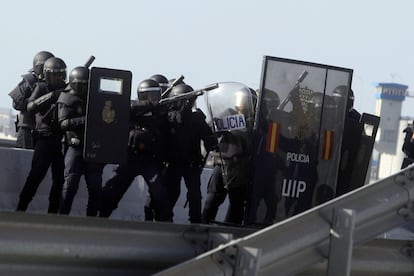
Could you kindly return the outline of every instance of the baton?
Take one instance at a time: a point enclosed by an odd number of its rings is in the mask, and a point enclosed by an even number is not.
[[[279,106],[279,108],[277,109],[283,110],[287,103],[291,100],[292,96],[294,90],[297,89],[300,84],[306,77],[308,73],[308,71],[304,70],[298,78],[294,86],[287,96]]]
[[[179,77],[174,80],[171,84],[161,95],[161,97],[163,97],[169,93],[172,89],[173,87],[177,85],[177,83],[182,82],[184,80],[184,76],[182,75],[179,76]]]
[[[91,64],[92,64],[95,59],[95,58],[92,54],[85,64],[84,67],[89,68]]]

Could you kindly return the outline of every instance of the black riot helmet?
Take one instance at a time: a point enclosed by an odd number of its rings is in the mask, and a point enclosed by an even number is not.
[[[153,103],[158,103],[161,98],[161,89],[157,81],[156,81],[152,79],[147,79],[140,82],[137,89],[137,94],[139,101],[149,101]]]
[[[65,86],[66,78],[67,77],[66,66],[65,62],[61,59],[56,57],[52,57],[48,59],[47,59],[45,63],[44,62],[44,67],[43,69],[45,81],[47,85],[50,90],[54,90],[62,88]]]
[[[265,89],[265,93],[263,94],[264,98],[264,100],[263,98],[265,104],[269,110],[278,108],[280,104],[280,99],[279,95],[275,92]]]
[[[332,129],[337,123],[337,104],[333,96],[327,95],[322,94],[324,93],[318,92],[314,92],[312,99],[314,106],[314,112],[313,116],[317,124],[319,124],[321,119],[323,113],[323,123],[326,128]]]
[[[163,75],[159,74],[155,74],[150,77],[150,79],[157,81],[161,89],[161,93],[163,93],[169,86],[169,82],[167,78]]]
[[[194,91],[192,87],[189,85],[182,83],[183,84],[179,84],[173,87],[171,91],[169,96],[171,97],[181,95],[190,92]]]
[[[344,85],[342,85],[337,87],[333,90],[333,94],[332,95],[338,103],[338,101],[343,101],[347,94],[346,104],[346,108],[347,112],[349,112],[353,109],[354,103],[354,95],[353,90]]]
[[[86,96],[88,88],[89,76],[89,69],[84,66],[80,66],[73,68],[69,75],[69,84],[72,89],[78,94],[82,96]]]
[[[259,91],[260,94],[263,99],[262,102],[263,106],[262,104],[263,111],[261,111],[262,115],[267,119],[270,119],[278,108],[280,104],[280,99],[279,95],[275,92],[271,90],[265,88],[263,91]]]
[[[192,87],[190,85],[184,84],[180,84],[173,86],[173,87],[169,93],[168,97],[173,97],[178,96],[194,91]],[[191,111],[192,105],[188,104],[189,103],[187,100],[183,100],[185,101],[184,110],[187,111]],[[180,109],[180,105],[183,104],[183,101],[178,101],[171,106],[173,109],[176,108]]]
[[[34,56],[33,61],[33,66],[32,70],[38,78],[38,79],[42,80],[44,79],[43,70],[45,61],[50,58],[55,56],[53,54],[47,51],[40,51]]]

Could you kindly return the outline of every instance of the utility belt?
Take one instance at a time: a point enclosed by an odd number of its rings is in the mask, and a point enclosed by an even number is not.
[[[39,130],[35,131],[35,137],[36,139],[41,138],[59,138],[59,134],[58,136],[56,133],[49,131],[37,131]]]
[[[193,161],[188,162],[182,161],[184,162],[176,161],[172,161],[168,162],[168,167],[181,166],[187,166],[191,168],[195,168],[202,169],[204,167],[203,160],[195,160]]]
[[[144,159],[148,161],[150,160],[162,163],[164,162],[164,158],[162,158],[162,156],[153,152],[145,151],[136,151],[130,148],[130,153],[136,157],[134,158],[143,159]]]

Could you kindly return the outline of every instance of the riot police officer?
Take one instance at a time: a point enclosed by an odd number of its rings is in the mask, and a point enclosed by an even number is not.
[[[192,223],[201,223],[201,199],[202,199],[200,187],[201,186],[200,177],[206,159],[201,154],[201,142],[202,140],[207,153],[215,148],[217,144],[217,140],[208,124],[204,121],[206,117],[200,109],[192,110],[192,104],[180,103],[182,104],[177,106],[180,110],[173,110],[173,116],[169,115],[170,126],[168,156],[168,165],[166,173],[166,177],[169,196],[173,209],[180,194],[181,178],[184,178],[185,184],[187,188],[187,198],[189,205],[189,221]],[[193,91],[192,87],[186,84],[180,84],[172,88],[171,96],[178,96]]]
[[[45,61],[49,58],[54,56],[53,54],[47,51],[40,51],[34,56],[32,69],[26,74],[22,75],[22,79],[20,82],[9,94],[13,101],[13,108],[20,111],[20,113],[17,117],[16,122],[17,140],[15,145],[19,148],[33,149],[33,134],[32,132],[35,126],[35,122],[34,115],[29,113],[27,110],[27,102],[32,93],[36,83],[40,81],[44,81],[43,68]]]
[[[406,167],[414,162],[414,132],[413,130],[414,122],[413,120],[412,124],[408,125],[403,131],[405,134],[402,150],[405,154],[406,156],[403,160],[403,162],[401,168],[402,169],[406,168]]]
[[[60,214],[69,214],[75,196],[79,186],[80,176],[84,175],[88,191],[87,216],[97,216],[99,209],[100,196],[102,187],[102,174],[104,165],[100,163],[90,162],[84,160],[82,154],[84,142],[86,106],[88,87],[89,73],[89,69],[84,66],[75,67],[70,73],[69,80],[70,91],[66,93],[61,93],[58,100],[58,119],[60,127],[65,134],[65,140],[67,148],[65,156],[65,170],[64,175],[65,179],[60,207]]]
[[[164,75],[160,74],[153,74],[149,79],[156,81],[159,85],[161,89],[161,96],[164,94],[168,94],[168,92],[164,93],[169,87],[170,85],[169,81]],[[146,202],[145,201],[144,208],[144,212],[145,220],[148,221],[153,221],[154,219],[154,212],[153,207],[151,203],[151,197],[148,193],[147,195]]]
[[[172,88],[177,85],[179,84],[183,84],[184,82],[183,83],[184,76],[180,76],[177,80],[176,82],[176,79],[167,80],[166,76],[159,74],[157,74],[150,77],[150,79],[157,81],[161,88],[161,98],[164,99],[168,98],[170,96]],[[144,206],[144,210],[145,220],[149,221],[153,221],[153,208],[151,203],[151,199],[150,195],[147,195],[147,198]],[[167,109],[168,111],[168,106]],[[165,112],[165,107],[164,110]]]
[[[250,169],[248,164],[251,138],[243,134],[244,139],[237,139],[237,135],[231,138],[227,132],[225,139],[220,141],[219,148],[227,153],[222,155],[219,151],[212,152],[212,158],[214,166],[207,187],[207,193],[202,214],[202,222],[207,224],[215,220],[219,207],[225,200],[228,194],[229,198],[229,205],[225,219],[225,223],[241,224],[243,220],[246,196],[247,181],[249,177],[246,173]],[[240,167],[234,166],[229,170],[229,165],[232,161],[224,157],[228,157],[229,149],[228,145],[233,145],[242,150],[237,153],[233,151],[233,156],[242,157]],[[257,103],[257,93],[254,89],[249,88],[252,100],[252,105],[254,111]],[[252,116],[249,123],[252,125],[254,116]],[[229,181],[232,175],[239,175]],[[223,162],[226,166],[223,173]]]
[[[131,106],[132,124],[129,138],[128,153],[128,158],[127,162],[118,166],[114,174],[106,183],[102,191],[101,205],[99,216],[104,217],[109,217],[118,204],[136,176],[142,175],[147,184],[154,210],[154,218],[158,221],[172,221],[172,213],[168,198],[167,192],[163,177],[166,146],[165,140],[167,132],[167,118],[160,110],[157,104],[161,97],[161,89],[159,85],[156,81],[149,79],[141,81],[138,87],[138,102]]]
[[[255,177],[248,189],[249,197],[246,208],[245,225],[253,225],[260,224],[269,225],[273,223],[275,219],[277,211],[277,202],[281,199],[278,195],[280,189],[277,184],[285,173],[286,165],[282,158],[274,152],[276,147],[272,148],[266,140],[274,127],[273,123],[278,119],[286,117],[285,112],[278,110],[281,102],[278,92],[268,89],[263,89],[260,96],[262,100],[258,120],[256,134],[259,138],[255,140],[255,147],[257,150],[254,157],[255,161],[252,166],[255,173]],[[282,135],[279,140],[283,143],[285,139]],[[264,218],[259,219],[259,215]]]
[[[339,196],[352,190],[350,181],[352,174],[359,145],[359,138],[363,130],[363,127],[360,122],[361,118],[361,114],[357,110],[353,108],[354,102],[354,92],[346,86],[340,86],[335,88],[332,95],[338,103],[337,106],[344,106],[339,103],[342,101],[346,101],[346,114],[343,133],[344,133],[342,140],[340,161],[337,185],[336,196]]]
[[[40,82],[36,83],[34,90],[28,101],[27,111],[35,113],[36,124],[35,131],[35,144],[32,162],[31,169],[21,192],[17,208],[18,211],[25,211],[35,194],[38,187],[48,171],[49,166],[51,166],[52,178],[53,181],[49,196],[49,202],[48,213],[58,213],[59,205],[64,179],[63,173],[64,165],[61,140],[62,136],[57,120],[57,114],[56,101],[66,86],[66,64],[62,59],[55,57],[50,57],[44,64],[44,69],[45,83]]]

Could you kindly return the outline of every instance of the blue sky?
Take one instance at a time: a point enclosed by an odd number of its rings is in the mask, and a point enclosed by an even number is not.
[[[93,54],[96,58],[93,66],[130,70],[133,75],[133,96],[139,81],[159,72],[170,78],[183,74],[186,82],[197,88],[219,81],[238,81],[254,88],[259,87],[263,55],[302,60],[354,69],[353,86],[356,98],[355,107],[361,112],[373,113],[375,106],[375,88],[373,84],[377,82],[394,82],[406,84],[414,95],[414,38],[412,34],[414,2],[409,0],[346,0],[300,0],[212,0],[206,1],[192,0],[159,1],[116,0],[79,0],[63,1],[41,0],[36,1],[22,0],[3,0],[0,12],[1,59],[2,63],[0,107],[12,106],[8,93],[21,80],[20,76],[31,67],[34,54],[41,50],[48,50],[65,60],[69,71],[76,66],[81,65]],[[414,98],[403,103],[403,115],[414,116]]]

